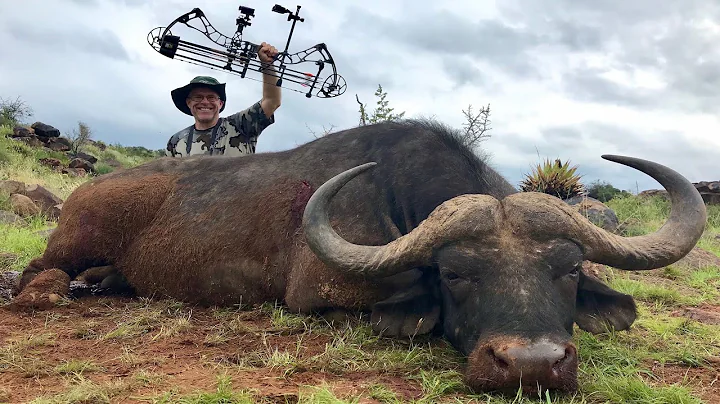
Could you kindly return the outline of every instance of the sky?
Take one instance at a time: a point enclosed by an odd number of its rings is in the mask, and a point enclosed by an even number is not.
[[[283,100],[274,124],[264,131],[258,142],[258,152],[286,150],[315,139],[314,133],[351,128],[360,122],[356,96],[372,110],[378,85],[383,87],[391,107],[409,117],[431,117],[460,129],[464,122],[463,109],[491,105],[491,129],[481,147],[490,155],[490,164],[516,186],[541,160],[559,158],[577,166],[585,184],[600,180],[633,192],[661,187],[658,182],[635,170],[600,158],[601,154],[619,154],[649,159],[671,167],[693,182],[720,180],[720,24],[720,3],[716,0],[502,0],[431,1],[423,0],[305,0],[301,3],[277,3],[294,11],[297,4],[305,21],[297,23],[289,49],[290,53],[325,42],[348,86],[344,95],[322,100],[283,88]],[[218,31],[230,36],[235,30],[239,4],[256,10],[242,39],[284,48],[290,26],[285,16],[270,11],[274,3],[262,0],[229,1],[223,0],[0,0],[0,98],[21,98],[34,110],[30,122],[42,121],[68,133],[82,120],[92,128],[94,140],[163,150],[170,136],[193,121],[173,107],[169,92],[198,75],[211,75],[227,83],[228,98],[225,115],[245,108],[261,98],[261,82],[167,58],[155,52],[147,42],[148,33],[198,6]],[[215,46],[180,25],[172,33],[196,43]]]

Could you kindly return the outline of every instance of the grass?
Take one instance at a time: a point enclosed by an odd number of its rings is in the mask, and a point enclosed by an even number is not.
[[[30,402],[43,403],[113,402],[127,400],[152,403],[244,403],[249,402],[356,403],[367,397],[383,403],[594,403],[709,403],[711,383],[717,385],[720,353],[720,325],[706,323],[682,315],[683,311],[715,305],[720,301],[720,267],[691,268],[673,265],[653,271],[621,271],[606,267],[603,275],[610,286],[635,298],[640,315],[630,331],[595,335],[576,329],[574,339],[579,349],[579,393],[571,395],[547,394],[536,396],[517,394],[476,394],[465,387],[462,375],[464,359],[443,340],[420,336],[410,341],[387,338],[373,333],[365,318],[354,316],[332,326],[319,317],[293,314],[280,304],[270,302],[259,306],[199,309],[171,300],[98,298],[87,303],[71,302],[58,311],[32,314],[11,330],[0,332],[0,373],[5,377],[32,378],[53,389],[39,391]],[[0,127],[0,179],[11,179],[43,185],[63,198],[88,178],[72,178],[38,165],[37,158],[57,156],[2,137],[7,128]],[[13,257],[2,262],[6,269],[20,271],[46,248],[46,239],[36,233],[53,225],[43,217],[29,217],[23,226],[0,224],[0,251]],[[630,195],[607,201],[622,223],[625,236],[641,235],[657,230],[666,220],[670,206],[663,198],[641,198]],[[114,145],[103,151],[91,148],[85,150],[101,159],[96,166],[109,173],[113,165],[134,166],[153,157],[146,151]],[[697,247],[720,256],[720,207],[709,206],[707,228]],[[18,388],[0,387],[0,402],[11,401]],[[7,207],[7,196],[0,195],[0,208]]]

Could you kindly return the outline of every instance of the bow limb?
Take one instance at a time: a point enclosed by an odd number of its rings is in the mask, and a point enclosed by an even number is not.
[[[338,74],[334,60],[325,43],[319,43],[309,48],[290,54],[284,52],[276,56],[276,60],[280,61],[280,85],[284,76],[285,71],[293,71],[286,68],[286,65],[297,65],[303,63],[313,63],[318,66],[317,73],[314,75],[310,88],[306,94],[309,99],[320,78],[320,74],[328,63],[333,71],[324,81],[318,91],[317,96],[323,98],[328,98],[340,95],[344,92],[346,87],[344,79]],[[308,59],[316,52],[322,57],[315,60]]]

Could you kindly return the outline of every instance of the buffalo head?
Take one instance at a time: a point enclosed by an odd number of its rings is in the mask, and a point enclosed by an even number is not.
[[[355,245],[341,238],[330,226],[327,208],[332,197],[349,181],[376,164],[369,163],[341,173],[321,186],[307,204],[303,220],[305,235],[311,249],[327,265],[338,270],[373,277],[385,277],[417,268],[428,268],[435,273],[438,316],[429,320],[441,326],[445,337],[469,359],[465,375],[467,384],[474,389],[485,391],[523,388],[530,391],[539,388],[571,391],[577,388],[577,350],[572,341],[573,324],[593,333],[628,329],[637,317],[633,297],[615,291],[581,271],[582,262],[586,260],[626,270],[646,270],[666,266],[685,256],[701,237],[706,221],[705,205],[693,185],[674,170],[649,161],[619,156],[602,156],[606,159],[632,167],[651,176],[667,189],[672,203],[670,217],[663,227],[653,234],[626,238],[606,231],[594,225],[560,199],[541,193],[515,193],[501,200],[485,195],[462,195],[445,202],[408,234],[382,246]]]

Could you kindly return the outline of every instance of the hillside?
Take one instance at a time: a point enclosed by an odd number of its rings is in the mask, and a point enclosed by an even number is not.
[[[263,402],[358,402],[597,403],[720,403],[720,205],[708,205],[709,218],[706,230],[695,251],[676,264],[652,271],[632,272],[586,263],[585,271],[600,278],[616,290],[636,297],[640,316],[630,331],[595,336],[576,328],[575,341],[579,348],[581,389],[575,397],[551,394],[543,398],[474,394],[463,386],[461,375],[463,360],[442,340],[423,336],[408,342],[374,335],[365,320],[353,315],[332,326],[316,317],[291,314],[280,304],[267,304],[259,307],[199,308],[168,300],[137,299],[130,296],[107,296],[92,289],[76,289],[75,295],[61,299],[53,310],[22,314],[0,309],[0,402],[73,403],[143,402],[226,403]],[[77,186],[99,175],[137,165],[159,156],[157,151],[91,142],[83,146],[82,155],[47,148],[51,141],[19,139],[12,127],[0,126],[0,185],[0,211],[16,211],[17,215],[0,214],[0,279],[8,280],[45,249],[47,230],[51,228],[63,202]],[[627,236],[644,234],[658,229],[668,216],[669,205],[660,192],[647,192],[642,195],[619,193],[605,203],[617,216],[620,232]],[[29,190],[46,197],[47,203],[20,212],[11,196]],[[7,301],[8,289],[0,290],[0,306]],[[22,192],[8,191],[22,183]],[[37,191],[38,185],[53,195]]]

